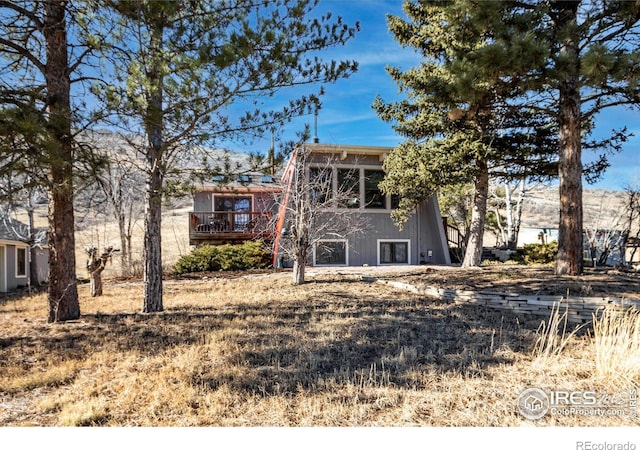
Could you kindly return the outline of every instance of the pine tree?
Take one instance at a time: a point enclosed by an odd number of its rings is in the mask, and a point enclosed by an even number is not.
[[[302,0],[273,0],[258,2],[251,0],[233,0],[218,2],[169,0],[165,1],[143,0],[135,2],[113,0],[111,6],[114,35],[121,37],[112,44],[115,73],[115,82],[96,88],[119,124],[133,138],[128,141],[138,151],[146,173],[144,241],[144,312],[163,311],[162,290],[161,218],[162,198],[167,177],[175,167],[175,160],[186,151],[204,143],[215,146],[217,142],[265,134],[274,127],[310,110],[318,101],[318,94],[298,96],[285,105],[269,105],[270,98],[277,90],[317,83],[330,83],[349,75],[357,69],[357,64],[347,61],[324,61],[313,54],[326,48],[342,45],[354,36],[356,29],[345,25],[340,18],[333,20],[330,14],[316,19],[309,18],[318,1]]]
[[[637,107],[640,96],[638,77],[640,70],[640,37],[639,33],[640,6],[637,2],[615,1],[522,1],[480,2],[460,0],[451,2],[405,2],[405,11],[415,23],[406,23],[398,18],[390,18],[390,27],[401,43],[419,48],[432,67],[459,69],[448,71],[450,77],[443,86],[466,86],[466,90],[457,89],[466,105],[471,106],[487,81],[512,112],[514,108],[552,118],[558,141],[557,153],[560,203],[559,250],[555,273],[578,275],[583,270],[582,178],[585,173],[588,181],[607,167],[606,153],[590,168],[582,163],[583,147],[617,152],[628,135],[624,128],[599,141],[586,143],[585,137],[596,125],[596,115],[608,107],[624,105]],[[442,87],[422,81],[418,88],[431,97]],[[425,63],[423,80],[432,79]],[[450,135],[447,130],[441,130],[445,137]]]
[[[508,174],[515,177],[531,171],[548,174],[553,164],[553,138],[549,118],[546,114],[520,108],[524,93],[518,81],[521,69],[537,63],[544,50],[533,40],[517,40],[505,42],[498,48],[491,48],[490,43],[496,40],[492,27],[508,11],[501,2],[485,2],[480,9],[472,2],[459,1],[455,2],[404,2],[404,8],[409,20],[392,16],[388,18],[389,28],[400,45],[414,47],[425,59],[419,66],[403,72],[396,68],[388,68],[389,73],[408,99],[387,105],[381,97],[376,99],[373,107],[383,120],[395,123],[394,129],[407,140],[398,146],[385,161],[386,178],[381,187],[388,193],[401,195],[400,207],[394,214],[400,224],[418,203],[443,186],[472,182],[474,187],[471,221],[463,267],[480,265],[490,172],[495,176]],[[522,58],[515,67],[515,54]],[[526,27],[524,20],[514,27]]]
[[[75,137],[79,129],[77,105],[72,101],[72,84],[82,80],[80,68],[93,49],[83,33],[69,34],[73,25],[77,31],[81,28],[78,18],[84,13],[66,0],[22,1],[0,1],[0,105],[3,123],[0,132],[4,136],[0,151],[3,155],[2,176],[28,175],[30,179],[47,189],[49,198],[48,230],[49,264],[48,305],[48,321],[53,322],[78,319],[80,312],[76,281],[75,236],[73,200],[74,196],[74,166],[82,157],[81,151],[76,144]],[[83,11],[88,12],[89,4],[82,4]]]

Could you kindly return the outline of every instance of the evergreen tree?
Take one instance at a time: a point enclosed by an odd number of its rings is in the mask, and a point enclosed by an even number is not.
[[[485,2],[482,7],[483,15],[471,15],[477,8],[473,2],[404,2],[404,10],[409,20],[392,16],[388,18],[389,28],[400,45],[414,47],[425,59],[419,66],[403,72],[397,68],[389,68],[388,72],[407,96],[406,100],[387,104],[379,97],[372,106],[383,120],[395,123],[394,129],[407,139],[392,152],[385,161],[386,178],[381,187],[388,193],[401,195],[400,207],[394,214],[400,224],[418,203],[443,186],[471,182],[475,185],[468,239],[463,266],[476,266],[480,264],[488,194],[490,172],[496,176],[508,174],[515,177],[530,171],[547,174],[553,166],[554,142],[551,120],[546,114],[520,107],[525,92],[518,81],[522,69],[539,63],[538,59],[544,54],[535,41],[519,40],[504,43],[502,54],[487,51],[494,39],[492,25],[508,12],[501,2]],[[513,27],[524,28],[527,24],[524,20]]]
[[[117,39],[112,45],[115,77],[114,83],[96,87],[122,128],[131,136],[130,142],[139,153],[146,174],[144,242],[144,312],[163,311],[162,290],[161,224],[162,197],[168,176],[175,167],[176,160],[186,151],[205,142],[213,146],[220,141],[262,134],[304,112],[317,103],[319,94],[299,96],[285,105],[270,105],[270,98],[277,90],[315,83],[333,82],[354,72],[358,66],[352,62],[322,61],[315,52],[346,43],[357,31],[338,18],[334,21],[329,14],[319,18],[309,18],[318,1],[302,0],[291,1],[275,0],[257,2],[249,0],[204,1],[169,0],[165,1],[142,0],[135,2],[113,0],[111,4],[112,28]]]
[[[418,48],[428,61],[416,80],[419,91],[432,98],[444,86],[445,92],[457,92],[467,109],[458,107],[467,116],[487,82],[510,111],[517,110],[535,114],[546,123],[552,117],[558,140],[557,153],[560,205],[559,244],[556,273],[576,275],[582,273],[582,176],[588,168],[587,181],[592,180],[608,166],[605,153],[589,168],[582,163],[582,148],[605,149],[610,152],[619,150],[627,136],[626,129],[614,130],[611,136],[596,142],[585,142],[585,137],[595,126],[598,113],[609,107],[622,105],[637,106],[640,95],[638,80],[640,57],[639,33],[640,7],[637,2],[615,1],[520,1],[486,2],[460,0],[449,2],[405,2],[405,10],[413,22],[405,22],[399,18],[390,18],[390,28],[401,44]],[[430,68],[447,70],[448,77],[442,85],[430,85],[428,81],[433,78]],[[434,136],[451,139],[450,131],[442,130]],[[495,112],[498,104],[494,103],[489,107]],[[423,138],[428,135],[421,132],[416,135]],[[399,79],[397,70],[390,73]],[[536,169],[531,174],[545,173]],[[399,81],[407,84],[406,76]]]
[[[49,198],[48,230],[49,264],[48,303],[48,321],[53,322],[78,319],[80,312],[76,281],[75,236],[73,200],[74,196],[74,165],[83,158],[83,150],[76,145],[75,137],[80,127],[77,102],[72,99],[72,85],[83,80],[80,69],[90,55],[96,41],[87,40],[89,35],[82,32],[90,7],[89,2],[84,2],[78,10],[72,2],[64,0],[22,1],[0,1],[0,99],[1,117],[0,132],[3,136],[0,151],[2,155],[1,176],[10,178],[20,174],[29,176],[25,178],[47,189]]]

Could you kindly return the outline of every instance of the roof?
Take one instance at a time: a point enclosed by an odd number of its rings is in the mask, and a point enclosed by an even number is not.
[[[13,241],[24,242],[27,235],[28,229],[27,225],[19,221],[9,218],[4,219],[0,220],[0,241]]]
[[[28,233],[29,235],[28,225],[20,221],[10,218],[2,218],[0,221],[0,242],[13,242],[28,243]],[[47,234],[45,228],[36,228],[34,231],[34,241],[36,245],[43,246],[47,246]]]
[[[215,176],[209,181],[202,184],[199,191],[220,192],[227,192],[231,193],[244,192],[280,192],[282,189],[279,181],[279,177],[260,173],[251,173],[235,176]]]
[[[217,173],[201,184],[199,191],[220,192],[281,192],[280,179],[282,168],[281,164],[273,168],[266,166],[266,161],[258,161],[255,156],[249,153],[210,149],[206,149],[206,165],[215,170],[208,170]]]
[[[349,155],[377,156],[382,162],[388,153],[389,154],[393,149],[393,147],[372,146],[350,145],[330,144],[308,143],[303,145],[314,153],[323,154],[321,153],[334,154],[339,154],[343,160]]]

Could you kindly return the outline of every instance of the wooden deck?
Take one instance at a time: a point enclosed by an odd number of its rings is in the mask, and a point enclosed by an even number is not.
[[[189,235],[190,245],[211,244],[216,245],[228,243],[241,243],[248,240],[255,240],[259,239],[268,240],[272,239],[274,235],[274,225],[272,221],[272,212],[227,212],[215,211],[213,212],[195,212],[189,213]]]

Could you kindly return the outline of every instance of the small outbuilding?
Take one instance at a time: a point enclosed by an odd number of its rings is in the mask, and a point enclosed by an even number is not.
[[[26,224],[12,219],[2,219],[0,223],[0,294],[13,291],[20,287],[29,286],[31,282],[39,284],[48,281],[48,253],[45,241],[42,237],[43,233],[38,233],[41,238],[36,240],[32,249],[26,239],[28,228]],[[32,274],[37,278],[31,281]]]

